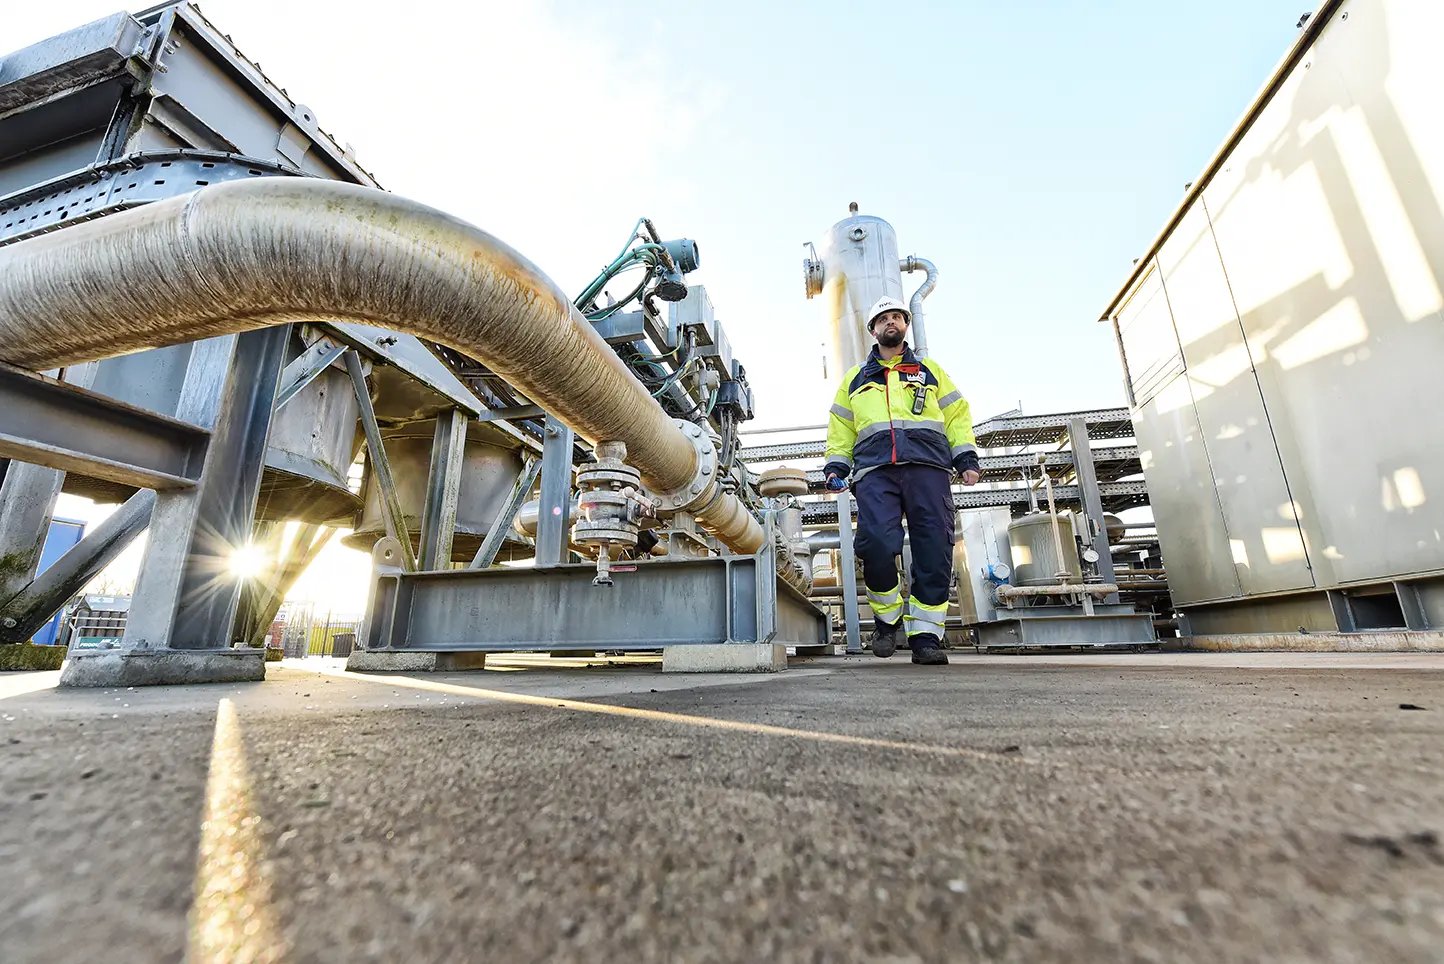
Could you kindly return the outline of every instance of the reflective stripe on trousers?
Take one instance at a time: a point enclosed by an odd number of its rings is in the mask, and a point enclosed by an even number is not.
[[[897,624],[903,605],[900,583],[891,590],[883,592],[876,592],[868,587],[867,596],[868,603],[876,619],[891,624]]]
[[[941,640],[944,634],[948,604],[945,602],[939,605],[929,605],[919,602],[916,597],[909,597],[906,618],[906,631],[909,638],[925,634],[934,636]]]

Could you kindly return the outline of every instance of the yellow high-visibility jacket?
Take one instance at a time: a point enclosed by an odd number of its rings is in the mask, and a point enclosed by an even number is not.
[[[875,346],[867,362],[846,372],[831,409],[827,439],[825,472],[845,478],[851,473],[855,481],[880,464],[919,463],[962,472],[979,467],[969,404],[942,368],[932,358],[917,358],[909,347],[896,359],[882,360]]]

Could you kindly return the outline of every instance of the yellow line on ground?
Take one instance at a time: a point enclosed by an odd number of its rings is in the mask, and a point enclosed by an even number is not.
[[[199,851],[196,894],[190,917],[190,929],[186,960],[198,964],[229,962],[272,962],[286,960],[288,953],[275,919],[272,888],[262,860],[260,821],[251,800],[251,787],[236,709],[230,698],[219,701],[206,794],[206,804]]]
[[[504,692],[389,674],[383,677],[341,670],[317,669],[317,672],[359,681],[410,688],[489,701],[566,710],[571,711],[761,735],[810,740],[818,742],[976,759],[991,762],[1031,764],[1035,761],[1016,755],[1003,756],[998,753],[967,748],[914,743],[683,714],[561,698]]]

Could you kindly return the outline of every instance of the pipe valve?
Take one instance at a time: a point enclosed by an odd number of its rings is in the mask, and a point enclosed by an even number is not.
[[[614,549],[628,550],[636,546],[642,519],[655,518],[656,504],[644,494],[638,470],[626,463],[626,444],[621,442],[599,442],[595,449],[596,461],[578,471],[577,482],[580,493],[577,506],[577,520],[572,529],[572,541],[579,545],[596,547],[598,551],[595,585],[612,586],[612,554]]]

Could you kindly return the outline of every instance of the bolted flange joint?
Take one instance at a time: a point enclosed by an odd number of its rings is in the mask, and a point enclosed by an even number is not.
[[[682,511],[695,513],[714,502],[720,490],[718,457],[717,448],[713,436],[694,423],[678,418],[677,423],[685,438],[694,446],[697,458],[692,478],[685,484],[669,491],[656,493],[660,511],[667,513]]]
[[[596,585],[611,585],[611,557],[615,548],[628,549],[636,547],[640,525],[644,520],[655,516],[655,504],[644,494],[638,470],[625,462],[626,448],[624,442],[600,442],[595,449],[596,461],[579,470],[577,476],[579,493],[576,520],[572,530],[572,541],[578,545],[596,547],[598,554]]]

